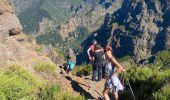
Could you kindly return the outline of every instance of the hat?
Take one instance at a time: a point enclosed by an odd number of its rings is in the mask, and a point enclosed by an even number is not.
[[[112,47],[110,45],[106,45],[106,48],[104,49],[112,51]]]

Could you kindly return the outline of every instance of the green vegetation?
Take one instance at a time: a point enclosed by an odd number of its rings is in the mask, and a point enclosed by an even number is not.
[[[65,55],[66,57],[67,51],[67,50],[71,49],[69,48],[75,49],[79,48],[80,45],[86,37],[89,32],[90,31],[86,30],[88,29],[82,26],[78,26],[76,30],[74,32],[70,33],[69,34],[69,39],[67,38],[66,37],[65,42],[62,38],[58,33],[57,31],[52,31],[48,33],[37,36],[36,39],[37,43],[42,44],[49,45],[47,44],[52,44],[52,46],[58,49],[59,54],[61,54],[61,56]],[[42,48],[37,48],[36,51],[38,51]]]
[[[39,72],[52,73],[54,73],[56,71],[56,67],[55,64],[51,63],[43,62],[39,62],[41,63],[36,64],[34,67],[35,70]]]
[[[147,100],[145,99],[154,100],[169,100],[170,98],[170,69],[167,64],[167,61],[169,64],[169,58],[170,56],[169,51],[161,51],[155,56],[157,56],[155,60],[154,59],[154,64],[149,64],[142,67],[140,67],[134,64],[128,64],[128,69],[127,67],[126,72],[124,75],[126,80],[130,80],[129,81],[131,84],[133,90],[135,94],[137,100]],[[123,92],[122,97],[131,98],[132,98],[132,96],[130,92],[130,90],[126,89],[124,93]],[[129,57],[125,57],[120,60],[121,61],[128,63],[126,60],[130,61],[129,60]],[[166,65],[166,69],[160,70],[159,69],[160,65],[161,66],[164,68]],[[126,87],[128,87],[128,84],[125,84]]]
[[[152,73],[153,75],[152,69],[148,68],[140,68],[136,66],[132,67],[128,70],[127,70],[126,74],[127,72],[126,76],[128,79],[134,82],[139,81],[141,82],[147,80],[150,76],[151,78]]]
[[[39,98],[38,95],[40,93],[40,89],[42,90],[44,86],[45,82],[46,81],[41,80],[37,77],[34,76],[23,68],[18,65],[12,64],[14,65],[9,65],[2,69],[0,69],[0,81],[1,79],[0,86],[0,99],[3,100],[20,100],[18,99],[27,100],[37,100]]]
[[[68,46],[74,49],[79,47],[82,42],[83,42],[86,37],[85,37],[88,33],[90,31],[86,30],[88,29],[82,26],[78,26],[76,30],[73,34],[77,34],[77,37],[74,37],[74,39],[65,41],[70,45]]]
[[[50,86],[46,89],[46,94],[43,99],[44,100],[85,100],[85,98],[84,97],[79,95],[75,96],[74,97],[71,93],[67,92],[61,88],[61,86],[57,84]]]
[[[165,69],[169,67],[167,66],[170,66],[170,51],[166,50],[162,50],[164,51],[160,51],[156,56],[156,58],[154,62],[154,66],[161,67],[163,66]]]
[[[78,95],[74,96],[70,93],[62,89],[60,85],[56,84],[57,85],[48,85],[46,81],[39,78],[35,76],[30,73],[25,69],[19,65],[13,64],[11,65],[1,66],[0,73],[0,81],[1,79],[0,86],[0,100],[84,100],[86,99],[82,96]]]
[[[129,71],[126,73],[130,74],[128,73],[132,74],[127,77],[129,77],[129,81],[133,84],[133,89],[134,87],[135,94],[138,99],[139,100],[141,100],[149,98],[154,98],[154,100],[169,100],[170,93],[169,89],[170,83],[169,85],[170,81],[170,69],[165,71],[155,73],[155,72],[148,68],[136,68],[139,70],[131,72]],[[166,86],[166,91],[165,89]],[[163,99],[158,99],[161,98]]]
[[[162,88],[158,90],[158,91],[153,94],[154,99],[157,100],[169,100],[170,98],[170,84],[165,84],[167,85],[162,86]]]
[[[36,41],[41,44],[46,44],[44,45],[52,44],[54,47],[57,43],[60,44],[64,42],[62,38],[56,31],[53,31],[45,34],[39,35],[40,36],[36,37]]]
[[[58,26],[62,24],[67,22],[70,18],[76,15],[79,16],[85,16],[85,14],[91,10],[91,4],[82,0],[51,0],[45,1],[47,0],[41,0],[35,3],[34,2],[36,1],[30,0],[29,2],[25,1],[20,4],[20,9],[15,9],[18,10],[18,14],[17,14],[23,27],[24,32],[27,33],[33,33],[38,32],[39,28],[39,21],[40,23],[45,16],[48,20],[49,20],[55,23],[54,26]],[[14,4],[15,4],[16,8],[18,7],[17,1],[21,2],[18,0],[16,0]],[[29,4],[29,7],[27,3],[34,3],[30,5]]]
[[[51,19],[51,15],[46,11],[40,8],[42,1],[41,1],[39,2],[38,2],[32,5],[24,11],[18,14],[18,16],[22,25],[24,28],[23,32],[24,31],[26,33],[33,33],[38,31],[39,29],[39,23],[43,17],[45,17],[49,19]]]
[[[92,66],[91,65],[87,65],[85,66],[76,66],[73,71],[72,74],[74,75],[83,76],[87,76],[91,75],[92,71]]]

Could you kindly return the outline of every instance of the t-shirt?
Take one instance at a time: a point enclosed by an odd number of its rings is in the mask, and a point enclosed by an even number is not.
[[[91,51],[94,52],[94,45],[92,45],[88,48],[91,48]]]
[[[104,66],[105,58],[104,52],[102,51],[98,52],[94,52],[93,54],[94,58],[94,66],[97,66],[95,67],[100,66],[100,67]]]

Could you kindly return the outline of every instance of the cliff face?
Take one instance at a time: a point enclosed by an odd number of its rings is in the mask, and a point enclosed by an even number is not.
[[[144,0],[140,1],[134,0],[124,0],[124,1],[121,8],[117,11],[110,15],[108,19],[112,20],[107,22],[107,26],[104,27],[105,30],[99,30],[99,32],[102,31],[109,31],[107,35],[110,38],[105,38],[108,39],[108,42],[112,43],[115,48],[116,52],[123,56],[128,54],[134,56],[138,63],[141,59],[147,59],[147,58],[161,50],[168,49],[169,49],[170,45],[169,38],[170,40],[169,34],[170,22],[169,18],[170,14],[169,4],[170,6],[170,0],[155,1],[149,0]]]
[[[10,31],[10,30],[14,30],[17,29],[19,31],[23,30],[22,29],[22,27],[18,19],[15,14],[15,13],[8,0],[1,0],[0,3],[0,37],[2,34],[3,33],[7,35],[9,35]],[[14,33],[15,35],[15,32]]]
[[[53,63],[47,56],[38,54],[35,49],[36,49],[38,45],[37,45],[35,40],[32,38],[23,34],[22,29],[22,27],[18,19],[15,14],[15,13],[8,0],[1,0],[0,3],[0,65],[4,64],[15,63],[16,63],[22,64],[30,67],[27,68],[32,68],[29,66],[33,66],[33,65],[43,61],[44,62],[49,62]]]

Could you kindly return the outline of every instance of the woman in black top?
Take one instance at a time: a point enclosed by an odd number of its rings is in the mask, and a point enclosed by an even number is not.
[[[92,80],[95,81],[97,76],[97,72],[98,74],[98,80],[99,82],[102,78],[102,68],[104,65],[103,66],[105,56],[104,53],[104,52],[100,45],[98,44],[94,46],[94,50],[95,50],[93,54],[94,66],[93,75]]]

